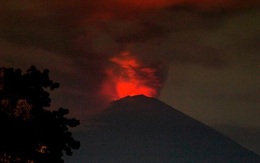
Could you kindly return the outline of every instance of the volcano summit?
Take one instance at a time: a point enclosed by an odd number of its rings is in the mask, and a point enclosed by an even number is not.
[[[94,127],[84,135],[85,145],[84,154],[88,162],[106,163],[107,162],[141,163],[148,162],[168,162],[173,163],[192,162],[200,163],[204,162],[213,163],[260,163],[260,157],[256,154],[248,150],[230,139],[207,126],[184,114],[156,99],[147,97],[142,95],[136,96],[129,96],[113,102],[103,113],[95,118],[95,124],[99,124]]]

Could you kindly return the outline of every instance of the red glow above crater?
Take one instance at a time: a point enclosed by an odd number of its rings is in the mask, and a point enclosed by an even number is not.
[[[158,69],[143,65],[136,57],[132,56],[130,52],[124,52],[110,59],[111,65],[106,71],[107,79],[104,83],[102,93],[108,95],[114,99],[122,98],[122,97],[142,94],[151,97],[157,97],[161,86],[161,82],[157,74]]]

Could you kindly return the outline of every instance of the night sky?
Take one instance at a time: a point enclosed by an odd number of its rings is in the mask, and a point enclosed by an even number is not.
[[[122,86],[141,86],[137,94],[148,91],[147,95],[155,97],[172,106],[182,112],[218,130],[248,148],[260,154],[260,108],[260,72],[260,2],[256,0],[241,1],[235,0],[154,0],[147,1],[129,0],[112,0],[108,1],[98,0],[23,0],[0,1],[0,66],[19,68],[26,71],[32,64],[41,70],[46,68],[50,70],[51,79],[60,83],[61,87],[52,94],[52,108],[64,107],[70,109],[70,115],[81,120],[81,125],[78,130],[83,130],[87,129],[86,118],[98,112],[107,107],[110,101],[118,99],[128,93],[133,94],[136,92],[127,92],[119,93],[118,88]],[[133,83],[137,85],[128,85]]]

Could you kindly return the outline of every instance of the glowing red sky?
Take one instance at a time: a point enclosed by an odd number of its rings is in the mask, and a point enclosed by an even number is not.
[[[107,79],[104,81],[103,86],[101,92],[105,95],[109,96],[112,100],[121,98],[130,95],[130,96],[135,95],[143,94],[149,97],[158,97],[160,89],[162,85],[162,81],[157,74],[159,70],[152,67],[146,66],[129,52],[125,51],[116,56],[110,58],[110,63],[111,61],[110,67],[107,67],[106,70]]]

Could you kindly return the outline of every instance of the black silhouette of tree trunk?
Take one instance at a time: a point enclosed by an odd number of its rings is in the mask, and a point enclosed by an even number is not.
[[[20,69],[6,68],[0,68],[0,163],[56,163],[65,162],[62,160],[63,152],[67,155],[72,155],[72,150],[80,148],[80,143],[73,138],[69,128],[79,125],[79,120],[64,117],[70,112],[66,109],[61,108],[57,110],[51,110],[49,109],[51,101],[49,92],[59,87],[59,84],[49,79],[49,71],[45,70],[42,72],[38,70],[33,66],[31,66],[24,75]]]

